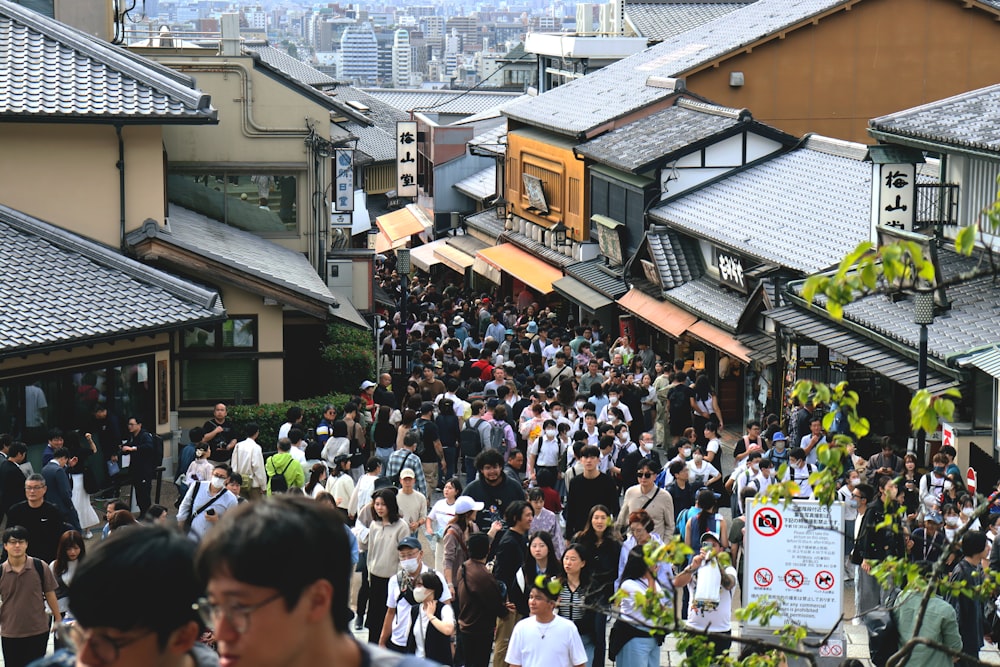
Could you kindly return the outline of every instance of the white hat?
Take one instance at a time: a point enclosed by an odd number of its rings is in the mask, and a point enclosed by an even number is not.
[[[368,380],[364,380],[366,381],[363,381],[360,387],[361,390],[366,390],[373,387],[377,386],[375,382]]]
[[[460,316],[455,316],[452,321],[452,326],[459,326],[464,323],[464,318]]]
[[[453,507],[453,514],[458,515],[474,510],[479,511],[484,508],[484,503],[476,501],[471,497],[462,495],[458,497]]]
[[[399,474],[399,479],[408,478],[415,478],[415,473],[412,469],[404,468]]]

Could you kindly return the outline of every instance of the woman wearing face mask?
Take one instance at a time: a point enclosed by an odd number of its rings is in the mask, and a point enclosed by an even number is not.
[[[852,581],[854,577],[854,569],[850,561],[850,555],[854,548],[855,527],[858,514],[858,500],[853,497],[853,491],[862,482],[857,470],[850,470],[844,484],[839,488],[837,493],[838,499],[844,503],[845,535],[845,581]]]
[[[399,543],[405,538],[410,536],[410,528],[406,521],[401,518],[396,497],[396,490],[392,488],[383,488],[373,494],[372,507],[375,517],[369,526],[367,534],[359,535],[359,542],[367,546],[367,565],[369,574],[370,590],[366,625],[369,630],[369,643],[376,643],[381,634],[387,610],[387,603],[389,579],[397,574],[401,564],[398,552]]]
[[[904,468],[902,477],[901,488],[903,492],[902,503],[905,508],[905,516],[912,530],[915,526],[920,507],[919,488],[919,480],[917,470],[917,459],[914,453],[906,453],[903,459]]]
[[[955,505],[951,504],[945,504],[942,509],[945,526],[945,537],[950,544],[954,541],[954,537],[961,525],[962,519]]]
[[[722,478],[720,471],[704,458],[705,453],[703,448],[697,447],[693,449],[692,460],[687,464],[690,471],[690,482],[695,488],[710,487],[714,484],[718,483]]]
[[[410,609],[411,621],[406,650],[420,658],[424,658],[442,665],[451,665],[453,661],[451,639],[455,631],[455,614],[450,604],[442,602],[443,587],[437,574],[430,572],[423,572],[412,592],[415,604]]]
[[[528,478],[532,481],[537,481],[537,471],[544,469],[548,469],[558,478],[559,473],[558,466],[561,455],[565,452],[565,446],[558,440],[558,425],[553,419],[545,419],[542,425],[542,434],[528,445]]]
[[[960,512],[962,524],[969,524],[969,531],[976,531],[980,530],[980,522],[978,518],[973,519],[973,515],[975,510],[973,497],[967,495],[963,495],[960,500],[959,503],[962,508]]]

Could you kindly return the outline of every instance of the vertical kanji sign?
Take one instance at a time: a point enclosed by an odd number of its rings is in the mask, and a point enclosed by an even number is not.
[[[417,123],[413,121],[398,121],[397,126],[396,146],[397,150],[397,195],[404,197],[417,197]]]
[[[336,149],[334,158],[335,178],[334,206],[337,211],[349,212],[354,210],[354,149]]]
[[[874,166],[879,180],[877,210],[879,225],[907,231],[913,231],[916,215],[916,164],[876,164]]]

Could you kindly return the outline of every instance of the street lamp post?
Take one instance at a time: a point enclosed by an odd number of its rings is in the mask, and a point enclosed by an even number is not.
[[[401,342],[397,343],[402,357],[401,371],[400,375],[403,381],[399,383],[398,391],[403,388],[410,369],[408,361],[407,345],[408,341],[407,321],[408,317],[408,282],[411,266],[410,249],[406,248],[397,249],[397,272],[400,278],[401,289],[400,320],[401,329],[400,334]]]
[[[928,326],[934,322],[934,294],[929,292],[921,292],[916,294],[914,299],[915,313],[915,323],[920,326],[918,357],[918,390],[925,389],[927,384]],[[925,443],[926,433],[922,428],[917,431],[917,441],[916,445],[918,458],[923,462],[925,455]]]

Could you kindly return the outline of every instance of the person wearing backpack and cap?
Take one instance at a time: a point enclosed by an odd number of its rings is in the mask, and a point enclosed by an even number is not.
[[[787,447],[787,437],[780,431],[776,431],[773,435],[771,441],[771,448],[764,452],[763,456],[773,462],[775,470],[783,464],[788,463],[790,450]]]
[[[418,538],[410,536],[403,539],[398,543],[399,569],[397,575],[389,580],[386,614],[378,641],[379,645],[399,653],[405,653],[411,624],[411,615],[410,611],[413,606],[422,604],[423,599],[417,600],[413,595],[422,574],[429,572],[436,574],[440,581],[443,591],[440,599],[441,603],[450,603],[452,595],[442,574],[426,566],[423,562],[423,551]]]

